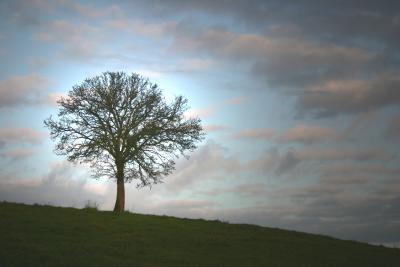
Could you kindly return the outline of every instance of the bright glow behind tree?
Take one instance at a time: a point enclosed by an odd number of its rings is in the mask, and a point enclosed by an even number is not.
[[[124,183],[136,180],[138,188],[161,182],[163,177],[171,173],[174,168],[174,161],[179,155],[196,148],[196,142],[202,141],[203,135],[200,118],[185,118],[184,113],[187,109],[187,100],[181,96],[176,97],[172,103],[166,103],[161,91],[156,84],[152,84],[149,80],[137,74],[128,75],[122,72],[106,72],[101,75],[87,79],[82,84],[74,86],[66,98],[62,98],[58,103],[60,107],[57,121],[51,117],[45,120],[45,124],[50,130],[52,139],[57,141],[55,150],[57,154],[67,156],[68,161],[90,163],[94,177],[101,177],[105,176],[117,180],[117,196],[114,211],[119,212],[124,211],[125,196]]]

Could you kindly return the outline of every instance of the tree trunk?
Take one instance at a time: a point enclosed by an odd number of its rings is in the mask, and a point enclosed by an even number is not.
[[[124,212],[125,198],[124,180],[123,167],[119,167],[117,170],[117,193],[116,200],[114,208],[114,212]]]

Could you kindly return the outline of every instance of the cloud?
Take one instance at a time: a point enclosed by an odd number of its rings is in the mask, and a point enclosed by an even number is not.
[[[287,37],[283,38],[270,37],[256,34],[240,34],[235,36],[229,44],[220,51],[225,55],[231,58],[244,59],[254,59],[265,58],[267,66],[269,71],[274,71],[274,74],[279,71],[283,70],[308,68],[325,64],[349,63],[356,62],[365,62],[373,56],[367,51],[355,47],[343,46],[336,44],[319,44],[304,40]]]
[[[377,186],[372,190],[370,182],[376,183],[378,176],[371,179],[362,181],[359,176],[359,182],[357,182],[346,174],[339,175],[320,180],[320,182],[304,186],[291,191],[279,192],[285,197],[290,197],[294,205],[300,207],[293,215],[296,219],[296,225],[302,225],[301,228],[308,228],[308,231],[320,233],[328,233],[340,237],[344,237],[372,242],[378,242],[383,240],[390,241],[399,241],[399,235],[394,232],[394,226],[399,226],[398,221],[398,215],[394,212],[399,206],[398,190],[387,194],[382,194]],[[381,181],[380,185],[393,187],[393,183],[389,181]],[[362,189],[371,188],[368,194]],[[336,224],[341,226],[339,228],[335,227],[328,229]],[[348,178],[352,183],[345,182]]]
[[[346,5],[346,13],[336,4],[332,3],[327,6],[316,2],[291,4],[293,8],[287,9],[287,3],[254,1],[251,8],[235,2],[228,6],[208,2],[200,4],[190,1],[179,7],[195,13],[205,12],[209,15],[217,14],[222,18],[232,18],[249,26],[247,33],[229,27],[227,23],[216,26],[202,26],[192,21],[179,22],[169,28],[163,28],[162,34],[173,38],[169,50],[182,53],[201,55],[226,64],[240,64],[248,67],[253,74],[252,79],[265,80],[268,88],[282,91],[296,97],[299,114],[311,113],[320,117],[361,113],[399,104],[398,83],[398,68],[400,64],[397,49],[399,38],[392,33],[399,31],[398,17],[389,7],[396,8],[393,1],[386,7],[370,3],[361,5],[352,2]],[[148,7],[152,13],[164,10],[167,15],[175,14],[173,8],[177,3],[173,2],[166,6],[161,3],[156,11]],[[327,9],[332,10],[328,15]]]
[[[5,18],[7,18],[14,24],[21,27],[33,27],[38,26],[44,22],[41,16],[38,16],[38,14],[43,14],[43,11],[49,11],[46,1],[38,0],[33,1],[3,1],[0,6],[0,15]]]
[[[214,116],[217,110],[218,110],[228,106],[237,106],[242,104],[248,98],[242,97],[235,97],[233,98],[229,98],[221,101],[215,102],[211,105],[203,108],[191,108],[185,112],[185,116],[190,118],[191,117],[197,117],[204,118]]]
[[[185,59],[178,63],[178,70],[184,71],[187,72],[200,71],[204,71],[209,69],[213,67],[216,63],[214,60],[210,59],[188,58],[190,59]]]
[[[14,149],[10,150],[0,153],[0,156],[6,158],[10,159],[13,161],[20,160],[18,159],[23,159],[27,157],[29,157],[35,154],[36,152],[36,151],[32,149],[20,148],[16,148],[18,149]]]
[[[56,12],[61,10],[69,15],[93,19],[105,17],[117,17],[122,15],[122,9],[117,5],[104,5],[100,8],[91,4],[85,4],[75,0],[71,0],[67,1],[63,0],[54,1],[48,0],[43,0],[23,1],[18,0],[14,1],[4,2],[1,5],[0,13],[6,17],[10,17],[11,21],[16,24],[23,27],[41,26],[41,25],[47,23],[45,18],[50,15],[54,15]]]
[[[303,149],[296,150],[295,155],[300,159],[306,161],[346,161],[344,160],[359,161],[381,160],[383,161],[391,159],[395,156],[389,152],[388,152],[383,149],[371,148],[361,148],[338,147],[333,148]]]
[[[221,64],[238,63],[248,67],[258,80],[266,80],[268,87],[286,92],[296,97],[299,114],[311,113],[321,117],[342,114],[360,113],[373,109],[378,109],[399,103],[397,71],[400,62],[390,54],[397,39],[390,33],[399,27],[395,16],[386,8],[372,5],[360,6],[353,4],[348,6],[357,18],[373,28],[381,30],[378,36],[371,30],[364,30],[357,21],[346,13],[338,12],[338,5],[330,5],[335,16],[312,13],[316,10],[325,11],[326,7],[314,2],[312,9],[307,3],[299,9],[287,10],[284,4],[273,1],[266,4],[255,0],[252,14],[242,11],[243,5],[236,2],[222,10],[222,5],[210,3],[198,4],[190,1],[179,8],[187,9],[194,13],[201,12],[211,15],[218,11],[226,18],[233,17],[251,26],[248,32],[239,32],[225,24],[214,26],[204,26],[193,20],[176,20],[172,7],[178,3],[173,2],[167,5],[158,2],[157,9],[142,2],[137,3],[135,12],[139,10],[147,10],[150,14],[166,10],[164,21],[133,20],[125,16],[118,6],[105,6],[103,10],[119,10],[117,15],[109,18],[100,26],[83,22],[75,23],[64,20],[56,20],[42,27],[42,31],[34,36],[38,40],[56,42],[63,46],[62,55],[71,59],[87,62],[103,59],[127,60],[126,55],[107,52],[110,44],[104,37],[104,32],[114,33],[118,31],[132,32],[158,39],[158,43],[169,46],[166,51],[178,52],[182,55],[189,53],[190,57],[174,60],[163,51],[164,61],[170,61],[163,70],[156,69],[157,72],[174,71],[205,71],[216,63]],[[102,10],[80,3],[74,3],[72,9],[89,17],[102,17]],[[304,14],[309,14],[313,19],[322,23],[315,25],[305,18]],[[255,14],[269,18],[265,21],[256,19]],[[331,31],[324,30],[319,25],[326,25]],[[382,45],[368,45],[368,40],[373,44]],[[216,10],[209,9],[215,5]],[[298,12],[303,12],[299,17]],[[342,24],[343,28],[336,24]],[[260,29],[254,26],[259,25]]]
[[[92,63],[98,60],[106,60],[104,59],[122,61],[127,60],[127,57],[121,53],[115,53],[110,47],[111,43],[109,38],[115,34],[110,29],[80,21],[74,22],[62,19],[57,19],[40,27],[40,30],[34,33],[33,38],[36,42],[61,46],[57,56],[63,59],[67,59],[80,62],[88,63]]]
[[[170,34],[174,35],[174,40],[170,48],[173,51],[178,51],[190,53],[199,52],[228,61],[249,62],[252,67],[253,74],[265,76],[271,85],[303,85],[312,78],[313,80],[328,77],[341,69],[349,70],[353,67],[362,65],[376,57],[376,53],[370,51],[356,46],[344,45],[333,43],[325,43],[317,42],[300,38],[293,38],[289,36],[281,37],[277,37],[252,33],[237,33],[221,27],[211,27],[200,29],[195,26],[192,33],[187,33],[186,26],[182,26],[178,25]]]
[[[224,125],[220,125],[212,124],[211,125],[207,125],[203,126],[204,131],[208,133],[213,132],[225,131],[225,130],[229,129],[229,127]]]
[[[180,51],[181,53],[207,55],[221,56],[221,50],[225,47],[235,38],[235,34],[232,32],[220,27],[211,27],[203,29],[194,24],[187,24],[182,23],[175,25],[177,26],[171,29],[167,32],[173,36],[173,40],[169,47],[167,51],[174,53]]]
[[[43,176],[37,177],[23,178],[2,177],[0,180],[0,199],[8,201],[28,203],[50,204],[60,206],[68,206],[83,207],[88,200],[94,201],[100,204],[104,202],[104,193],[107,187],[94,184],[86,179],[90,176],[85,168],[75,166],[67,162],[58,162],[50,166],[48,173]]]
[[[43,100],[47,95],[47,91],[52,82],[46,78],[35,74],[27,74],[29,75],[11,76],[4,80],[0,81],[0,108],[8,107],[12,107],[16,106],[25,105],[41,104]]]
[[[206,144],[200,147],[191,155],[189,160],[185,160],[183,159],[177,162],[176,170],[166,178],[166,182],[165,187],[167,191],[175,193],[183,191],[187,189],[192,189],[196,185],[202,183],[207,180],[223,180],[232,176],[240,170],[242,166],[237,158],[228,154],[229,151],[217,143],[209,139]]]
[[[330,168],[335,168],[335,163],[342,162],[360,162],[358,163],[368,162],[372,164],[375,162],[388,162],[396,158],[396,154],[387,151],[379,148],[355,148],[338,146],[334,148],[327,147],[311,148],[306,147],[302,148],[294,148],[280,149],[273,147],[257,157],[250,160],[244,163],[241,169],[247,169],[261,174],[272,173],[279,176],[284,174],[290,176],[294,174],[297,177],[303,177],[305,174],[318,173],[321,167],[325,171]],[[344,170],[338,170],[334,169],[333,172],[344,172]]]
[[[141,20],[125,18],[118,18],[114,19],[110,19],[105,22],[105,26],[111,29],[121,31],[125,31],[134,34],[139,34],[143,36],[158,39],[162,37],[170,31],[174,30],[176,23],[172,21],[170,22],[161,22],[157,23],[145,22]]]
[[[282,156],[278,162],[278,164],[275,170],[275,174],[280,175],[291,170],[299,164],[300,164],[302,160],[295,155],[294,152],[289,150],[289,151]]]
[[[188,110],[185,112],[185,116],[189,118],[195,117],[206,118],[204,117],[209,117],[214,114],[215,110],[215,108],[213,107],[209,107],[205,108],[192,108]]]
[[[400,93],[398,89],[400,85],[400,79],[398,74],[384,74],[370,81],[328,81],[320,85],[311,87],[299,95],[298,106],[301,111],[309,110],[313,111],[319,116],[332,116],[343,113],[348,113],[352,114],[374,110],[389,106],[398,106],[400,102]]]
[[[9,127],[11,128],[0,128],[0,143],[4,144],[19,143],[39,144],[45,137],[47,135],[44,133],[31,128],[15,128]]]
[[[342,238],[360,240],[370,242],[398,242],[400,237],[394,229],[399,226],[399,214],[395,212],[399,205],[399,190],[397,178],[399,169],[390,169],[382,165],[378,164],[373,167],[369,164],[352,163],[346,162],[346,166],[351,166],[351,173],[339,168],[328,176],[325,172],[318,180],[310,179],[303,180],[299,183],[261,192],[268,201],[237,208],[228,208],[214,211],[226,220],[237,222],[247,222],[250,217],[252,222],[264,225],[297,230],[321,234],[327,234]],[[219,190],[209,190],[210,195],[224,193],[224,187]],[[333,166],[330,162],[327,166]],[[298,172],[292,174],[297,176]]]
[[[151,75],[145,75],[152,77],[159,77],[163,75],[174,73],[196,73],[205,72],[213,68],[218,63],[213,60],[209,59],[190,58],[186,58],[181,60],[171,60],[164,57],[164,63],[160,66],[159,62],[151,63],[146,63],[148,70],[145,69],[137,71],[140,73],[145,72],[143,73],[148,73]],[[172,61],[169,64],[168,61]]]
[[[164,74],[161,72],[152,70],[144,69],[140,69],[136,71],[138,73],[146,77],[155,78],[161,77]]]
[[[48,66],[50,62],[47,60],[40,58],[31,58],[33,59],[29,60],[29,64],[31,65],[33,69],[40,69],[44,68]]]
[[[271,129],[247,129],[249,130],[245,130],[239,131],[240,132],[234,134],[233,137],[237,139],[251,139],[249,140],[256,139],[263,139],[270,140],[275,136],[275,132]]]
[[[303,161],[299,158],[297,156],[294,149],[288,149],[282,152],[282,151],[275,147],[272,147],[262,154],[248,161],[243,164],[243,169],[251,170],[253,172],[264,175],[269,174],[273,174],[279,176],[283,174],[288,173],[294,169],[298,165]]]
[[[43,103],[45,103],[51,105],[57,105],[57,100],[58,102],[61,98],[65,98],[68,96],[64,93],[58,92],[51,92],[53,93],[49,93],[46,98],[43,99]]]
[[[319,190],[318,198],[311,194],[302,199],[293,198],[292,204],[281,205],[270,207],[266,207],[262,205],[223,211],[224,217],[230,221],[245,222],[246,218],[250,218],[258,224],[305,232],[335,236],[339,238],[355,240],[380,244],[384,242],[398,242],[400,237],[396,228],[399,227],[398,219],[398,215],[392,213],[399,207],[398,198],[388,199],[378,198],[374,197],[370,198],[357,198],[342,200],[336,194],[332,194],[332,190],[328,191]],[[296,199],[301,203],[308,202],[308,205],[301,206],[295,204]],[[382,210],[383,205],[390,208]],[[298,187],[298,191],[303,190]],[[286,198],[290,196],[285,194]]]
[[[300,114],[311,112],[319,116],[334,116],[340,114],[359,113],[374,109],[378,109],[399,103],[397,91],[398,82],[394,77],[398,76],[399,58],[396,54],[399,38],[395,33],[400,29],[398,14],[391,12],[399,6],[393,1],[382,6],[369,2],[361,5],[353,2],[346,4],[346,12],[342,12],[342,7],[334,3],[322,5],[316,1],[304,3],[292,3],[288,10],[286,2],[272,1],[251,1],[250,5],[234,1],[228,6],[222,3],[188,1],[184,5],[179,1],[174,1],[167,4],[157,1],[156,5],[140,1],[122,7],[115,5],[105,5],[100,8],[91,5],[73,1],[54,4],[51,9],[63,7],[85,17],[98,18],[106,16],[107,20],[100,25],[82,22],[74,23],[63,20],[56,20],[41,27],[42,31],[36,34],[36,40],[55,41],[63,46],[63,56],[85,62],[103,58],[122,60],[128,58],[124,55],[107,52],[109,41],[103,38],[104,32],[128,31],[158,39],[164,47],[170,43],[169,51],[196,55],[176,62],[177,69],[196,71],[207,69],[216,63],[221,64],[243,63],[259,80],[266,79],[268,87],[286,91],[296,96]],[[193,20],[193,14],[212,16],[218,15],[221,20],[220,25],[206,26]],[[152,14],[163,19],[155,21],[129,19],[124,10],[137,14]],[[35,1],[34,4],[7,5],[14,12],[18,11],[18,6],[24,10],[31,10],[31,6],[44,7],[47,1]],[[248,26],[247,31],[239,31],[226,23],[233,19]],[[176,20],[177,9],[190,11],[182,19]],[[361,86],[368,89],[360,93],[352,90]],[[329,90],[334,87],[343,89],[337,90]]]
[[[393,140],[400,140],[400,115],[396,115],[390,120],[388,125],[385,131],[385,135],[389,138]]]
[[[400,174],[400,169],[387,166],[381,164],[377,162],[373,163],[366,164],[357,164],[345,163],[341,162],[341,163],[332,164],[323,166],[321,166],[320,170],[323,175],[328,177],[339,174],[342,175],[346,175],[350,176],[357,175],[371,175],[375,176],[384,177],[396,176]]]
[[[268,191],[266,189],[266,184],[262,183],[244,183],[246,184],[241,184],[231,187],[225,187],[215,188],[207,190],[203,190],[195,191],[194,194],[200,194],[210,196],[218,196],[224,194],[232,194],[236,196],[246,197],[251,198],[255,198],[265,196],[265,195]]]
[[[387,42],[394,43],[399,39],[390,35],[400,26],[398,22],[398,15],[395,11],[400,5],[395,1],[388,1],[384,5],[371,1],[356,2],[352,1],[340,5],[336,2],[328,3],[322,3],[318,1],[302,1],[294,3],[286,1],[271,0],[273,1],[250,0],[246,2],[240,1],[230,1],[229,5],[223,2],[213,1],[184,1],[169,1],[168,4],[158,1],[156,7],[146,1],[131,5],[132,9],[141,10],[145,9],[154,15],[166,17],[173,17],[185,10],[189,16],[196,14],[207,14],[211,16],[217,16],[221,19],[233,20],[248,27],[265,29],[266,33],[277,35],[297,33],[308,38],[318,36],[323,40],[335,40],[345,38],[351,41],[359,39],[365,39],[370,40],[383,39]]]
[[[60,7],[64,9],[69,9],[73,12],[78,14],[81,16],[91,18],[98,18],[102,17],[111,16],[113,17],[122,15],[122,11],[120,7],[120,6],[114,4],[100,8],[91,4],[83,4],[79,2],[75,1],[62,1],[58,3],[60,3]]]
[[[292,128],[278,136],[277,139],[280,142],[297,142],[307,144],[311,144],[317,142],[324,141],[337,138],[337,134],[332,130],[328,128],[318,126],[306,125],[298,125]]]
[[[337,138],[337,134],[331,129],[323,127],[311,125],[305,125],[301,124],[294,127],[286,131],[279,134],[275,131],[271,129],[266,128],[262,129],[249,129],[240,131],[232,136],[238,139],[248,139],[252,140],[257,139],[261,139],[279,142],[284,143],[290,142],[308,144],[330,140]]]
[[[227,105],[241,105],[247,101],[248,99],[249,98],[245,97],[241,96],[243,97],[235,97],[227,99],[225,102]]]
[[[297,107],[301,113],[310,111],[319,116],[331,116],[343,113],[357,113],[380,108],[400,103],[400,95],[396,89],[399,85],[399,75],[395,72],[391,74],[390,69],[383,68],[372,70],[380,59],[376,51],[352,45],[318,42],[288,37],[273,37],[256,34],[240,34],[219,28],[208,28],[191,35],[177,34],[170,49],[191,52],[202,51],[213,57],[217,57],[226,62],[232,61],[247,62],[251,65],[253,74],[258,77],[265,77],[270,88],[283,89],[297,97]],[[370,79],[359,78],[372,71]]]

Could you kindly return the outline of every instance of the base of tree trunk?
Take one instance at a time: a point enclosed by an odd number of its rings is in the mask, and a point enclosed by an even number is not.
[[[124,212],[125,198],[124,181],[119,181],[121,180],[117,181],[117,193],[115,205],[113,211],[118,213],[123,212]]]

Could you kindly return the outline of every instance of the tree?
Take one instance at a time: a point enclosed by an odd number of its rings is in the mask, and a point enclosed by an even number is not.
[[[152,83],[147,79],[135,73],[128,75],[122,72],[106,72],[98,76],[86,79],[82,84],[74,86],[67,96],[57,102],[59,106],[58,120],[54,120],[51,116],[43,122],[50,131],[51,138],[56,141],[55,154],[67,156],[68,161],[83,163],[89,163],[95,178],[106,177],[117,180],[117,193],[114,212],[124,212],[125,198],[124,182],[138,181],[137,187],[149,186],[161,182],[164,177],[173,171],[176,158],[180,155],[187,157],[186,152],[194,150],[197,142],[203,140],[203,134],[200,118],[185,118],[184,113],[187,109],[187,99],[181,96],[176,97],[172,103],[167,104],[158,85]]]

